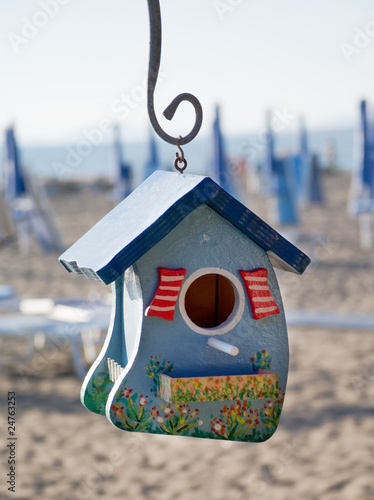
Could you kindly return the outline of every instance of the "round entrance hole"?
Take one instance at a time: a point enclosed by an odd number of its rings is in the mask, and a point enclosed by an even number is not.
[[[235,293],[234,288],[229,279],[221,274],[212,273],[200,276],[191,283],[186,292],[184,302],[185,311],[190,320],[197,326],[204,329],[214,328],[224,323],[229,317],[234,310],[235,302]]]

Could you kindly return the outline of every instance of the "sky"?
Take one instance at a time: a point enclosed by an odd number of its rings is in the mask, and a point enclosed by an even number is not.
[[[374,5],[368,0],[316,0],[310,1],[282,0],[161,0],[163,39],[160,75],[155,94],[155,104],[160,123],[172,135],[186,135],[192,127],[194,116],[192,106],[183,103],[171,123],[162,117],[162,112],[175,96],[182,92],[192,92],[201,102],[204,113],[202,136],[211,132],[215,104],[220,104],[223,130],[228,134],[236,134],[259,129],[265,125],[265,110],[270,109],[283,116],[302,116],[310,129],[354,127],[358,119],[359,99],[374,99]],[[99,129],[104,135],[108,133],[108,124],[119,122],[128,140],[136,141],[147,136],[149,128],[146,100],[146,79],[148,63],[149,27],[147,4],[146,0],[0,0],[0,130],[12,123],[16,126],[18,137],[26,145],[60,144],[76,140]],[[296,121],[289,119],[291,129]]]

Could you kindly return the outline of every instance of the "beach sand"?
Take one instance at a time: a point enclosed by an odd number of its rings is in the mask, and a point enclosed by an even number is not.
[[[0,414],[1,424],[0,461],[1,465],[0,498],[56,500],[91,499],[109,499],[190,500],[194,499],[229,500],[265,499],[282,500],[374,500],[374,332],[289,327],[290,371],[285,403],[278,430],[270,440],[261,444],[234,443],[187,438],[126,433],[112,426],[106,418],[89,412],[79,402],[80,381],[74,375],[67,345],[47,346],[25,365],[15,360],[24,347],[21,340],[0,338]],[[357,222],[349,219],[346,212],[349,178],[348,174],[330,174],[325,177],[327,206],[304,209],[298,245],[312,257],[312,265],[302,277],[280,272],[278,276],[286,310],[299,309],[353,313],[374,313],[374,253],[359,250]],[[0,248],[0,283],[12,284],[21,297],[98,297],[110,292],[110,287],[67,273],[57,261],[57,255],[43,255],[34,247],[30,255],[22,255],[13,244]],[[113,203],[105,190],[89,186],[79,192],[62,189],[51,200],[65,243],[69,246],[111,209]],[[8,390],[17,393],[17,481],[16,494],[7,492],[6,401]],[[252,195],[250,206],[260,217],[270,220],[265,201]],[[296,239],[295,231],[283,231]]]

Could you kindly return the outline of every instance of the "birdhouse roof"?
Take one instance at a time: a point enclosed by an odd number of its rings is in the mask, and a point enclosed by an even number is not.
[[[84,275],[88,278],[99,280],[107,284],[111,283],[142,256],[161,240],[187,216],[204,203],[229,222],[245,235],[267,252],[274,266],[298,274],[302,274],[311,261],[307,256],[267,224],[208,177],[160,171],[156,171],[116,207],[103,218],[61,256],[59,260],[68,271]]]

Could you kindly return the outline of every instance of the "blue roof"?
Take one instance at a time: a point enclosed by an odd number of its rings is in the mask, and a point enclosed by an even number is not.
[[[96,279],[108,284],[112,282],[164,237],[193,211],[204,203],[228,221],[267,252],[274,266],[297,273],[302,274],[311,261],[308,257],[247,208],[230,195],[210,178],[206,177],[160,171],[156,171],[115,208],[102,219],[64,253],[59,260],[68,271],[85,275],[88,279]]]

